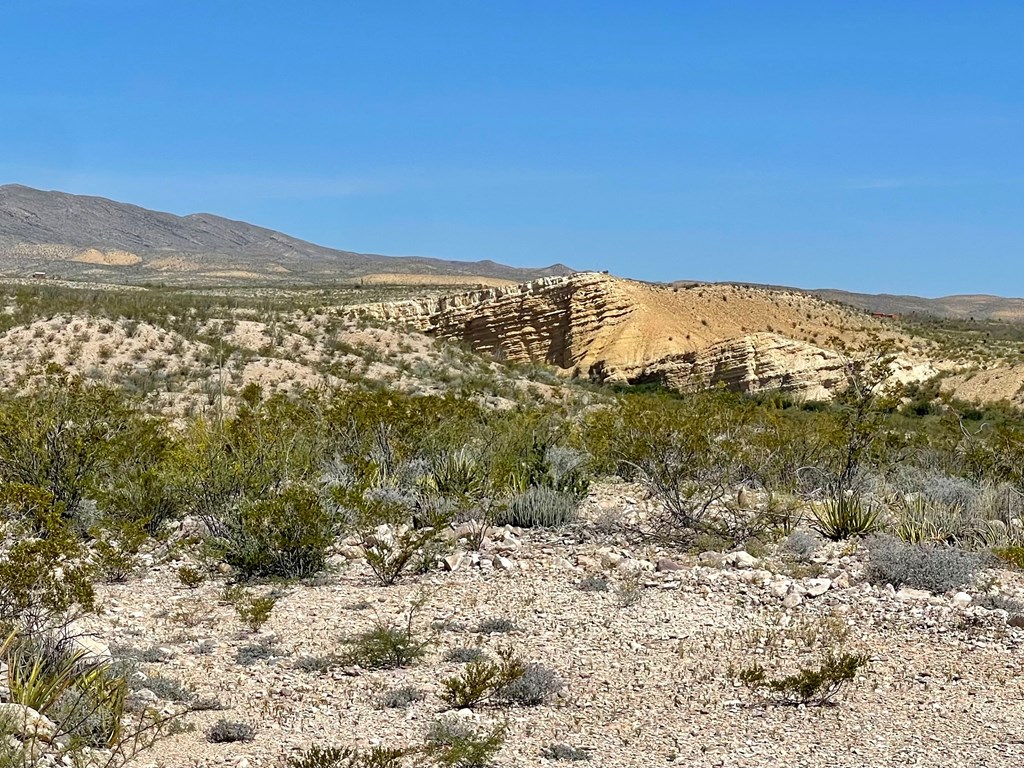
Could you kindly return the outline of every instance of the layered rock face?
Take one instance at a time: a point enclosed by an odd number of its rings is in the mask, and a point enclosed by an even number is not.
[[[763,332],[721,342],[699,351],[677,356],[671,356],[651,363],[632,379],[634,383],[656,382],[680,391],[723,384],[730,390],[747,393],[781,391],[801,396],[809,400],[828,400],[835,391],[845,385],[844,358],[835,352],[771,333]]]
[[[843,357],[815,343],[817,339],[845,334],[845,341],[856,341],[882,329],[866,316],[804,295],[739,286],[695,285],[688,288],[655,285],[611,277],[604,273],[578,273],[571,276],[544,278],[519,285],[475,290],[443,297],[364,305],[351,310],[357,314],[407,326],[430,335],[464,341],[482,353],[517,362],[536,361],[554,365],[569,374],[622,383],[658,382],[680,391],[720,384],[747,394],[777,389],[809,399],[827,399],[846,382]],[[907,366],[901,367],[904,377],[921,378]]]
[[[590,349],[599,333],[605,332],[624,320],[634,309],[626,295],[617,287],[615,279],[600,273],[580,273],[572,276],[544,278],[518,285],[477,290],[443,297],[364,305],[354,310],[357,314],[406,325],[418,331],[439,337],[456,339],[469,343],[478,351],[516,362],[543,362],[569,370],[574,369]]]

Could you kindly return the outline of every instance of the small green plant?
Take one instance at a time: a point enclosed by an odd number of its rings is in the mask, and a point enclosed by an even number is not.
[[[180,583],[188,589],[196,589],[204,583],[206,578],[204,573],[200,570],[191,566],[185,565],[179,568],[177,572],[177,576]]]
[[[347,747],[342,748],[334,747],[323,748],[314,746],[298,757],[293,758],[288,762],[289,768],[401,768],[403,764],[402,759],[407,752],[403,750],[378,746],[373,748],[368,752],[363,752]]]
[[[250,742],[254,740],[255,734],[253,727],[244,723],[221,719],[211,727],[207,734],[207,739],[212,743],[223,743]]]
[[[446,716],[432,722],[427,731],[423,752],[441,766],[448,768],[486,768],[504,744],[508,726],[502,723],[487,729],[466,721]]]
[[[844,494],[826,500],[822,505],[813,507],[817,530],[828,539],[838,541],[857,536],[867,535],[878,527],[879,510],[857,496],[849,496]]]
[[[633,573],[628,575],[619,582],[615,588],[615,596],[617,604],[622,608],[628,608],[640,603],[643,598],[643,590],[642,579],[639,573]]]
[[[857,674],[868,662],[868,655],[847,653],[837,654],[828,651],[817,668],[804,668],[793,674],[778,678],[770,678],[764,667],[757,663],[738,672],[738,680],[751,690],[766,693],[781,703],[819,706],[831,702],[846,684],[854,680]]]
[[[355,664],[368,669],[396,669],[410,666],[424,655],[429,644],[427,640],[421,640],[415,636],[413,621],[415,610],[410,610],[406,621],[400,624],[388,622],[378,619],[370,629],[348,640],[349,651],[341,656],[347,663]]]
[[[526,671],[526,666],[515,654],[511,647],[498,651],[499,660],[495,662],[488,659],[481,659],[469,662],[460,675],[444,679],[442,683],[444,690],[439,696],[450,709],[471,709],[484,703],[495,697],[498,692],[522,678]]]
[[[247,594],[244,598],[235,603],[236,612],[240,619],[251,632],[258,632],[269,619],[278,599],[272,595],[252,596]]]

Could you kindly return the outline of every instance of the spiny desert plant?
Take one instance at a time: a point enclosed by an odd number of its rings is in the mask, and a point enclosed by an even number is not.
[[[592,758],[590,750],[583,748],[578,748],[565,744],[551,744],[541,749],[540,756],[549,760],[578,761],[588,761]]]
[[[522,528],[544,527],[554,528],[563,526],[575,521],[578,503],[577,499],[569,493],[541,486],[530,488],[513,498],[498,512],[496,521],[498,525],[510,525]]]
[[[877,528],[879,519],[879,510],[859,496],[842,494],[826,500],[822,505],[812,507],[817,530],[828,539],[838,541],[857,536],[867,535]]]

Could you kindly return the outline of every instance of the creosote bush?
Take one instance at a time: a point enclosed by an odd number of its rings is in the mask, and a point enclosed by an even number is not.
[[[448,768],[486,768],[504,744],[507,728],[503,723],[486,728],[468,721],[449,716],[434,720],[428,728],[423,749],[424,753],[439,765]]]
[[[370,629],[346,641],[349,648],[341,657],[346,663],[355,664],[368,669],[394,669],[408,667],[420,659],[426,652],[429,642],[416,637],[413,624],[415,609],[409,611],[407,619],[404,623],[392,623],[378,619]]]
[[[314,746],[299,756],[291,759],[288,764],[290,768],[402,768],[403,764],[402,758],[408,753],[404,750],[377,746],[365,752],[348,747],[331,747],[325,748]]]
[[[520,680],[526,672],[526,665],[515,654],[513,649],[508,648],[498,651],[498,662],[487,659],[474,660],[468,663],[460,675],[444,679],[442,683],[444,690],[439,696],[450,709],[471,709],[491,700],[504,689]]]
[[[754,691],[766,693],[777,701],[784,704],[823,705],[831,702],[844,686],[855,679],[857,674],[869,662],[866,655],[845,653],[839,654],[827,652],[818,668],[804,668],[793,674],[771,679],[763,666],[755,664],[740,670],[737,678],[747,687]]]

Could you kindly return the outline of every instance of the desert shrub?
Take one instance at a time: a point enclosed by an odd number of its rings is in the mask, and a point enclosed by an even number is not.
[[[362,534],[362,547],[367,563],[381,586],[392,586],[419,560],[423,558],[438,537],[438,529],[431,525],[423,528],[415,528],[408,524],[403,524],[396,528],[388,525],[382,525]]]
[[[540,706],[564,687],[554,671],[535,663],[526,664],[522,674],[516,679],[498,689],[492,698],[495,702],[505,704],[515,704],[525,706]]]
[[[142,686],[154,693],[157,697],[166,701],[181,702],[190,702],[196,698],[195,692],[183,686],[181,682],[173,678],[159,675],[148,676],[142,683]]]
[[[4,394],[0,399],[0,478],[6,483],[18,483],[45,491],[52,498],[53,506],[68,521],[76,520],[83,502],[110,481],[120,464],[120,459],[141,419],[118,390],[55,371],[49,371],[24,394]]]
[[[275,649],[273,644],[264,642],[247,644],[238,649],[235,656],[235,663],[241,666],[251,666],[260,661],[264,661],[273,658]]]
[[[1009,546],[1007,547],[997,548],[993,550],[993,554],[1002,561],[1020,570],[1024,570],[1024,547],[1020,546]]]
[[[621,399],[617,407],[592,414],[585,426],[586,441],[596,443],[596,450],[608,457],[616,473],[624,477],[637,477],[659,501],[664,512],[653,524],[652,533],[691,540],[701,533],[710,532],[739,541],[751,535],[746,528],[747,515],[737,508],[734,489],[742,485],[754,485],[757,478],[749,456],[752,409],[730,394],[717,392],[693,393],[685,398],[666,396],[628,396]]]
[[[484,768],[489,765],[504,744],[507,728],[504,724],[499,724],[487,729],[470,722],[452,717],[444,717],[433,721],[428,728],[425,738],[423,752],[438,764],[447,768]]]
[[[299,756],[289,760],[289,768],[401,768],[405,750],[376,746],[366,753],[347,747],[341,748],[333,747],[323,748],[314,746]]]
[[[820,543],[816,537],[803,531],[796,531],[788,536],[782,543],[782,550],[800,558],[808,558],[818,550]]]
[[[754,664],[739,671],[738,679],[751,690],[765,692],[781,703],[811,705],[822,705],[831,701],[847,683],[855,679],[859,670],[866,666],[868,659],[867,655],[845,653],[839,654],[828,652],[817,668],[804,668],[793,674],[771,679],[762,665]]]
[[[237,615],[250,631],[258,632],[269,619],[278,598],[272,594],[254,596],[245,592],[234,602]]]
[[[482,634],[496,634],[509,633],[518,631],[518,626],[514,620],[506,617],[489,617],[480,620],[477,625],[475,631]]]
[[[888,536],[874,536],[867,541],[869,556],[867,575],[872,584],[888,583],[897,588],[904,586],[940,594],[964,586],[984,563],[980,555],[953,547],[907,544]]]
[[[0,625],[9,626],[16,622],[31,631],[43,627],[48,627],[70,612],[93,610],[95,595],[92,583],[92,569],[87,563],[87,554],[81,543],[57,517],[47,515],[44,537],[33,537],[27,532],[18,537],[0,557]],[[24,491],[24,487],[16,488],[0,487],[0,495],[10,499],[13,493]],[[13,527],[8,530],[9,535],[19,533],[19,528]]]
[[[335,517],[322,506],[318,494],[306,486],[292,485],[258,500],[242,500],[236,508],[229,510],[212,522],[212,542],[215,553],[236,569],[241,578],[270,577],[299,578],[311,576],[324,568],[328,551],[335,541],[337,526]]]
[[[544,527],[549,528],[560,527],[575,521],[578,501],[572,494],[542,486],[535,486],[514,497],[498,512],[496,520],[498,525],[510,525],[522,528]]]
[[[606,576],[600,575],[590,575],[581,580],[577,585],[578,590],[586,592],[607,592],[610,588],[610,583]]]
[[[541,749],[540,756],[549,760],[578,761],[588,761],[592,758],[590,750],[583,748],[578,748],[565,744],[551,744]]]
[[[343,658],[349,663],[358,665],[368,669],[394,669],[410,666],[422,657],[426,652],[429,642],[416,637],[414,630],[414,610],[410,610],[407,619],[404,623],[391,623],[378,619],[370,629],[346,641],[349,647]]]
[[[404,686],[386,691],[381,697],[380,702],[380,707],[385,708],[394,709],[405,708],[416,702],[421,701],[425,698],[425,694],[418,688],[411,686]]]
[[[615,587],[614,592],[617,604],[622,608],[629,608],[638,604],[643,600],[643,588],[641,576],[639,572],[628,574],[621,579]]]
[[[211,727],[207,733],[207,740],[214,743],[252,742],[255,737],[255,732],[252,726],[244,723],[222,719]]]
[[[133,523],[123,523],[115,526],[109,523],[103,526],[93,528],[90,532],[94,537],[91,547],[95,569],[100,578],[107,583],[124,583],[139,566],[138,551],[147,538],[146,530],[140,525]]]
[[[184,565],[179,568],[177,572],[177,576],[180,583],[189,589],[196,589],[205,582],[206,576],[201,570],[188,565]]]
[[[447,662],[458,663],[468,663],[484,658],[484,651],[478,647],[456,647],[448,650],[443,656],[443,660]]]
[[[868,501],[858,496],[842,494],[836,497],[826,499],[823,503],[812,508],[817,530],[828,539],[839,541],[855,536],[864,536],[878,528],[880,511]]]
[[[460,675],[444,679],[442,683],[445,689],[440,695],[443,702],[450,708],[455,709],[472,708],[490,700],[501,690],[513,684],[525,674],[526,666],[515,654],[511,648],[500,650],[497,662],[486,659],[475,660],[467,664]]]

